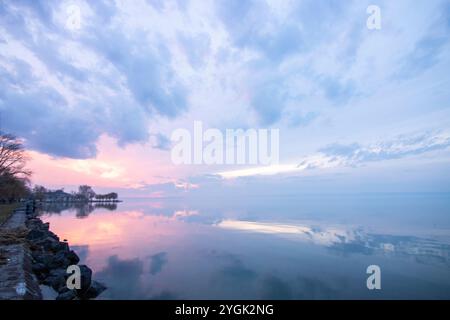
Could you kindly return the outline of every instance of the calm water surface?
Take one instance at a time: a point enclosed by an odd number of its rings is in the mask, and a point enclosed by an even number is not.
[[[360,194],[356,195],[312,195],[277,197],[252,197],[244,199],[212,199],[207,201],[179,199],[126,199],[115,207],[66,208],[60,207],[48,208],[42,217],[62,239],[67,239],[82,261],[93,269],[95,279],[106,284],[108,288],[99,298],[104,299],[364,299],[450,298],[450,194]],[[366,268],[373,263],[381,267],[381,290],[368,290],[366,286]]]

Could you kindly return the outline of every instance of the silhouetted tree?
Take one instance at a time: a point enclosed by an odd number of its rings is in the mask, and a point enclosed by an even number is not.
[[[28,177],[31,175],[31,171],[25,169],[26,162],[27,158],[25,150],[23,145],[23,141],[13,135],[4,133],[0,131],[0,175],[8,174],[15,177],[20,178]]]
[[[28,187],[29,180],[28,179],[31,174],[31,171],[25,168],[27,158],[25,148],[24,150],[23,141],[13,135],[5,133],[0,131],[0,202],[10,202],[18,200],[28,195],[30,191]]]
[[[22,198],[24,198],[29,195],[30,191],[27,185],[28,184],[28,180],[24,178],[18,178],[13,176],[9,174],[4,174],[0,176],[0,202],[13,202]]]
[[[43,186],[37,185],[36,184],[32,190],[32,194],[34,198],[34,199],[42,201],[45,197],[45,194],[49,191]]]
[[[78,193],[79,195],[87,200],[90,200],[95,197],[96,193],[94,191],[91,186],[86,185],[83,185],[79,186],[79,191]]]

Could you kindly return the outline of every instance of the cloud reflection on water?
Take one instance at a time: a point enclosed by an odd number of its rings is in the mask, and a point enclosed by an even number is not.
[[[231,220],[223,220],[214,225],[220,228],[237,230],[247,232],[271,234],[280,236],[295,240],[303,241],[323,246],[339,251],[347,253],[377,254],[407,255],[421,257],[420,261],[428,263],[439,263],[450,264],[450,244],[442,243],[433,239],[426,239],[412,236],[408,236],[366,233],[362,228],[353,228],[346,226],[320,227],[296,224]],[[423,258],[431,258],[428,260]]]
[[[109,288],[101,298],[139,299],[252,298],[290,298],[294,299],[337,298],[373,298],[365,287],[365,269],[368,264],[378,263],[383,266],[384,278],[396,285],[383,291],[384,297],[396,298],[433,296],[438,297],[449,297],[450,283],[444,279],[449,275],[450,247],[448,243],[437,238],[370,231],[366,225],[331,223],[323,219],[311,220],[269,216],[264,220],[257,210],[227,210],[211,212],[198,207],[177,206],[171,201],[168,206],[161,205],[156,207],[133,203],[121,203],[115,212],[102,207],[91,212],[86,219],[78,219],[77,210],[67,209],[56,214],[48,213],[44,217],[59,236],[67,239],[74,249],[80,248],[84,253],[83,259],[94,271],[97,279],[106,283]],[[415,292],[411,286],[419,287]]]

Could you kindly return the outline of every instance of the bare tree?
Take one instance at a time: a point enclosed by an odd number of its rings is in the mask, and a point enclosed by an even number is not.
[[[22,140],[13,135],[4,133],[0,131],[0,202],[11,202],[16,201],[26,196],[30,193],[28,186],[31,172],[25,168],[27,157]]]
[[[7,175],[13,176],[19,178],[26,178],[31,175],[31,171],[25,169],[25,165],[28,158],[25,151],[22,140],[13,135],[4,133],[0,131],[0,176]]]

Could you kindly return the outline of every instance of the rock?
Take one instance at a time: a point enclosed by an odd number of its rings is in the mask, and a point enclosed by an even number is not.
[[[70,250],[68,254],[67,253],[66,257],[70,262],[70,263],[74,265],[78,264],[80,260],[77,254],[72,250]]]
[[[60,241],[60,239],[57,235],[50,231],[48,232],[48,236],[53,238],[54,239],[58,241]]]
[[[48,269],[52,269],[50,267],[50,265],[53,259],[53,255],[46,253],[38,252],[34,252],[32,255],[36,263],[41,263],[45,265]]]
[[[81,279],[81,289],[77,291],[81,293],[82,293],[87,291],[91,285],[92,275],[92,270],[88,267],[85,265],[80,265]]]
[[[49,265],[49,267],[52,269],[61,268],[66,268],[71,264],[69,260],[66,256],[67,254],[68,253],[64,251],[60,251],[54,255],[52,260]]]
[[[65,269],[61,268],[57,269],[55,269],[51,270],[49,274],[50,276],[59,277],[64,277],[64,278],[68,277],[68,275]]]
[[[56,298],[56,300],[74,300],[77,296],[77,294],[75,290],[68,290],[64,292],[59,294]]]
[[[58,252],[62,251],[65,252],[69,252],[69,247],[67,243],[63,242],[55,241],[52,245],[51,250],[54,252]]]
[[[58,292],[57,292],[52,288],[46,285],[43,285],[42,282],[41,283],[39,286],[40,290],[41,290],[42,296],[44,300],[55,300],[58,295]]]
[[[57,275],[50,275],[42,281],[42,283],[51,287],[57,291],[61,290],[66,284],[66,280],[63,276]]]
[[[54,269],[52,270],[51,270],[48,276],[44,279],[43,283],[52,287],[55,291],[60,292],[64,289],[67,289],[66,284],[67,274],[65,269]]]
[[[70,289],[66,286],[61,288],[60,289],[57,293],[60,294],[67,293],[65,292],[69,291],[73,289]]]
[[[37,274],[47,273],[49,271],[48,268],[45,264],[41,263],[36,263],[32,265],[32,271]]]
[[[34,240],[38,239],[43,238],[46,236],[46,232],[37,229],[33,229],[28,233],[26,238],[29,240]]]
[[[80,297],[83,299],[94,299],[104,291],[106,290],[106,286],[105,286],[101,283],[96,281],[92,281],[91,285],[87,291],[83,293]]]
[[[76,265],[81,261],[78,256],[69,246],[67,240],[61,241],[58,236],[49,230],[49,223],[43,223],[38,217],[30,216],[27,222],[29,231],[26,237],[29,241],[33,262],[31,267],[43,287],[53,290],[56,300],[71,300],[79,298],[84,299],[93,299],[103,292],[107,288],[102,284],[92,280],[92,270],[85,265],[79,265],[81,281],[81,289],[68,290],[66,282],[69,276],[66,271],[68,266],[72,265]]]
[[[43,239],[35,242],[35,244],[40,246],[46,251],[50,251],[54,246],[58,244],[58,242],[54,239],[50,237],[47,237]]]

